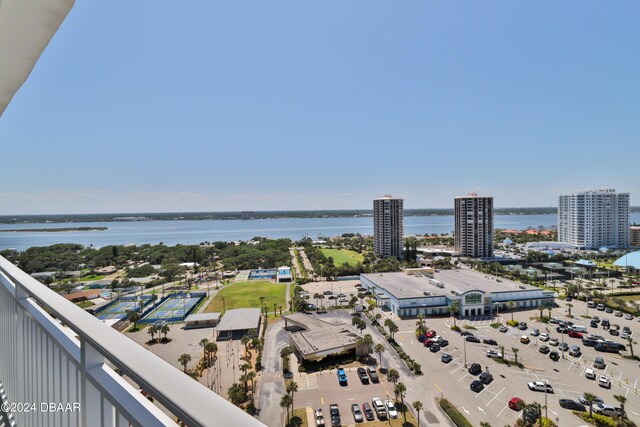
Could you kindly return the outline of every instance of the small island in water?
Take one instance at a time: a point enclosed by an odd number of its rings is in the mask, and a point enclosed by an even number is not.
[[[108,227],[59,227],[55,228],[36,228],[14,229],[0,229],[0,232],[61,232],[84,231],[104,231],[108,229]]]

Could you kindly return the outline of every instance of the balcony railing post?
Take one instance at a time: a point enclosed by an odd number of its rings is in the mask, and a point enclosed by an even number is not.
[[[90,345],[84,338],[81,342],[81,416],[82,426],[97,425],[102,425],[103,418],[102,413],[102,398],[100,392],[91,384],[89,371],[93,368],[99,367],[104,364],[105,360],[102,354]],[[100,415],[100,423],[97,423],[96,416]]]

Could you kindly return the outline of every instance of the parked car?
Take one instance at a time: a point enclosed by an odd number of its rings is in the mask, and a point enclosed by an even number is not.
[[[374,366],[370,366],[367,368],[367,372],[372,383],[377,383],[379,382],[379,378],[375,368]]]
[[[605,310],[605,306],[602,304],[598,304],[596,308],[599,311],[603,311]]]
[[[590,327],[595,328],[597,328],[599,324],[598,322],[591,320],[590,323]]]
[[[389,417],[393,419],[398,418],[398,413],[392,401],[388,399],[389,400],[385,400],[385,404],[387,411]]]
[[[599,356],[595,358],[593,363],[593,367],[597,369],[605,369],[606,365],[603,358]]]
[[[548,343],[549,345],[554,346],[558,346],[559,344],[559,340],[556,338],[551,338]]]
[[[608,319],[604,319],[601,321],[601,325],[604,329],[608,329],[610,326],[610,321]]]
[[[596,375],[593,369],[588,368],[588,369],[585,370],[585,378],[592,380],[594,380],[596,379]]]
[[[598,379],[598,385],[601,387],[609,389],[611,388],[611,382],[608,378],[604,376],[600,376]]]
[[[504,333],[508,331],[508,327],[504,325],[500,326],[498,330],[500,330],[498,331]]]
[[[578,399],[581,404],[589,406],[589,402],[585,399],[584,395],[580,395]],[[597,404],[598,403],[603,403],[603,401],[601,398],[597,397],[593,400],[593,405]]]
[[[474,380],[470,385],[470,389],[475,392],[477,392],[481,391],[484,387],[484,385],[482,381],[478,380]]]
[[[430,352],[434,353],[438,352],[441,348],[439,344],[436,343],[429,347]]]
[[[475,336],[471,335],[469,335],[465,337],[465,339],[467,342],[480,343],[480,339]]]
[[[614,315],[617,317],[622,317],[623,315],[624,314],[620,311],[615,311]]]
[[[468,372],[473,375],[477,375],[481,373],[482,372],[481,365],[477,363],[473,363],[468,369]]]
[[[434,338],[437,334],[438,333],[434,330],[428,330],[426,333],[426,337],[429,338]]]
[[[508,403],[509,408],[516,411],[520,411],[523,406],[524,408],[525,403],[522,398],[517,397],[513,397]]]
[[[540,413],[537,407],[529,406],[530,407],[525,407],[522,413],[523,418],[529,425],[536,422],[539,419]]]
[[[604,415],[614,418],[619,418],[621,414],[621,408],[606,404],[602,403],[594,403],[593,408],[593,412],[597,414]]]
[[[549,358],[554,361],[558,361],[560,357],[559,353],[556,351],[551,351],[549,354]]]
[[[491,383],[493,381],[493,377],[491,373],[487,372],[482,372],[479,376],[479,380],[483,383],[487,385]]]
[[[316,427],[323,427],[325,426],[325,422],[323,414],[322,408],[318,408],[314,411]]]
[[[606,307],[605,310],[605,312],[610,314],[613,313],[613,309],[609,307]]]
[[[568,335],[569,337],[574,338],[582,338],[583,336],[583,334],[579,332],[571,330],[569,330]]]
[[[569,347],[567,343],[563,342],[559,344],[558,349],[561,351],[568,351],[569,349]]]
[[[532,330],[530,334],[532,336],[539,336],[540,334],[540,332],[538,328],[536,328]]]
[[[559,326],[556,328],[556,332],[562,334],[564,334],[568,332],[567,328],[564,326]]]
[[[528,336],[524,335],[523,334],[520,338],[520,342],[525,344],[529,344],[530,342],[530,340]]]
[[[450,363],[453,359],[450,353],[444,353],[441,357],[441,361],[445,363]]]
[[[494,350],[489,349],[491,350],[486,350],[485,353],[486,357],[493,358],[502,358],[502,354]]]
[[[363,413],[358,404],[355,403],[351,405],[351,409],[354,420],[357,423],[362,422],[364,421],[364,417]]]
[[[526,330],[528,327],[527,323],[525,322],[520,322],[518,325],[518,329],[522,330]]]
[[[361,367],[358,367],[357,369],[357,373],[360,380],[363,384],[369,384],[369,377],[365,369]]]
[[[348,382],[345,370],[342,368],[338,368],[337,371],[337,375],[339,382],[339,384],[344,386],[348,385]]]
[[[553,393],[553,389],[551,385],[547,383],[545,384],[544,382],[540,381],[536,381],[534,382],[528,382],[528,388],[533,391],[537,391],[544,392],[546,388],[546,393]]]
[[[365,419],[368,421],[373,421],[374,419],[374,414],[372,409],[370,405],[366,402],[362,404],[362,409]]]
[[[338,405],[336,404],[330,404],[329,408],[330,408],[331,423],[332,427],[338,427],[342,425],[339,409]]]
[[[585,406],[582,404],[571,399],[559,399],[559,403],[562,408],[579,411],[580,412],[585,412],[586,410]]]
[[[581,350],[579,346],[572,346],[569,351],[569,355],[575,357],[579,357],[581,354]]]
[[[481,341],[485,344],[492,345],[498,345],[497,341],[493,339],[488,339],[486,338]]]
[[[442,348],[448,346],[449,344],[448,340],[444,339],[441,339],[438,344]]]
[[[545,342],[549,340],[550,338],[549,334],[545,332],[541,334],[540,335],[538,339]]]
[[[386,420],[387,418],[387,414],[385,406],[383,402],[380,398],[376,397],[375,396],[372,400],[372,404],[373,408],[374,409],[379,420]]]
[[[546,345],[543,345],[539,347],[539,352],[543,354],[548,354],[550,352],[550,348]]]

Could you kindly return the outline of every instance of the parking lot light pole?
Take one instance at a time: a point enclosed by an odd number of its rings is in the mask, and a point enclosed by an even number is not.
[[[545,388],[545,418],[548,418],[548,414],[547,399],[547,387],[548,383],[546,379],[544,380]]]
[[[463,340],[464,356],[464,366],[466,369],[467,365],[467,361],[466,344],[466,336],[462,336]]]

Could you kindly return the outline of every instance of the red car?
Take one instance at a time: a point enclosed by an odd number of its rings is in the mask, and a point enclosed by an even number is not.
[[[583,334],[582,333],[571,330],[568,332],[568,336],[574,338],[582,338],[583,336]]]
[[[436,342],[432,339],[427,339],[425,340],[424,340],[423,344],[425,347],[429,347]]]
[[[509,408],[513,410],[518,411],[525,405],[524,401],[520,398],[517,397],[513,397],[509,402],[508,404]]]
[[[432,338],[436,336],[437,334],[435,330],[428,330],[426,334],[427,339],[428,338]]]

